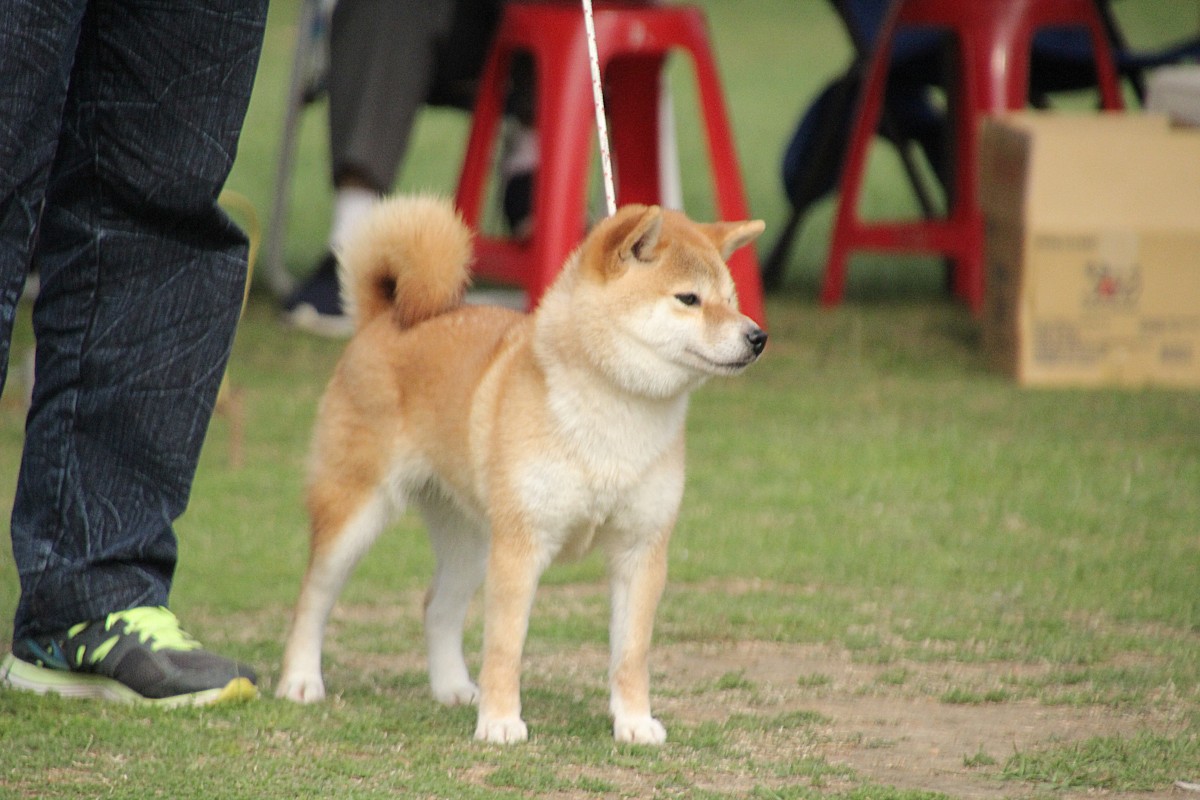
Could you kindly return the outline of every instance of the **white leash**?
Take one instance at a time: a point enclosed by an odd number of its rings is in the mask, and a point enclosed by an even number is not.
[[[591,0],[582,0],[587,38],[598,139],[608,216],[612,216],[616,211],[616,206],[613,174],[606,121],[592,6]]]

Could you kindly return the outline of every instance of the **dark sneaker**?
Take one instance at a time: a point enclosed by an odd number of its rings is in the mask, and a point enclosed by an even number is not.
[[[353,331],[353,322],[342,306],[336,259],[332,254],[326,254],[310,277],[284,302],[284,316],[288,323],[297,328],[323,336],[336,337],[348,337]]]
[[[0,686],[78,698],[92,698],[147,703],[160,706],[207,705],[257,697],[256,676],[251,668],[207,651],[181,629],[175,616],[163,607],[142,607],[111,614],[102,620],[77,624],[59,636],[13,642],[13,651],[0,666]]]

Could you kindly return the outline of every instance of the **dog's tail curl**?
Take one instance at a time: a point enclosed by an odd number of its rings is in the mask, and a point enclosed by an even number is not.
[[[353,232],[339,255],[341,290],[344,304],[359,330],[380,314],[389,313],[400,327],[407,328],[458,307],[470,280],[470,266],[473,256],[471,232],[448,200],[427,195],[393,197],[382,200]]]

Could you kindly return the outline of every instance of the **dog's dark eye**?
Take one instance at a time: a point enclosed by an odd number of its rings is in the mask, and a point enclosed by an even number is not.
[[[700,304],[700,299],[695,293],[680,293],[675,295],[675,299],[685,306],[696,306]]]

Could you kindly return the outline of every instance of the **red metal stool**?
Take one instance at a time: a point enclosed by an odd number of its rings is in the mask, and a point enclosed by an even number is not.
[[[465,220],[477,233],[513,54],[527,51],[533,58],[536,85],[535,118],[540,154],[533,195],[533,233],[525,241],[476,234],[476,275],[524,287],[532,308],[585,234],[587,190],[595,120],[583,13],[579,3],[508,3],[483,71],[456,202]],[[724,220],[748,219],[749,213],[703,12],[689,6],[600,1],[593,6],[598,54],[605,89],[618,203],[660,203],[658,102],[662,67],[669,50],[682,49],[690,55],[695,72],[714,185],[716,213]],[[742,248],[729,261],[743,312],[761,324],[765,321],[758,263],[752,248]]]
[[[1109,42],[1093,0],[895,0],[872,57],[840,183],[840,194],[821,300],[826,306],[838,304],[843,294],[848,253],[855,249],[944,253],[955,263],[953,290],[977,313],[982,307],[984,287],[983,222],[979,204],[977,180],[977,130],[979,118],[988,113],[1021,108],[1027,103],[1031,41],[1037,29],[1049,27],[1081,27],[1090,32],[1103,108],[1122,109],[1120,89]],[[910,222],[866,222],[859,217],[858,209],[870,143],[878,125],[892,47],[899,32],[910,27],[945,29],[957,40],[956,74],[948,77],[949,120],[954,138],[952,198],[945,218]]]

